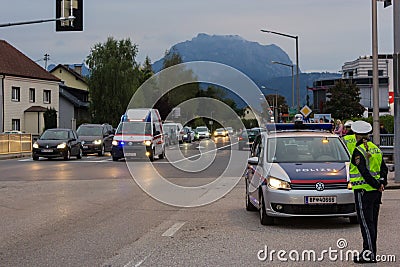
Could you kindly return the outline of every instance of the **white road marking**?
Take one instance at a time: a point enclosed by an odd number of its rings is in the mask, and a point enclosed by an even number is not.
[[[173,225],[167,230],[162,234],[162,236],[171,237],[187,222],[178,222],[180,223],[176,223]]]

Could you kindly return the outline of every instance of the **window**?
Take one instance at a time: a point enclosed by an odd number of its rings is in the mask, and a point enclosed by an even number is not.
[[[19,102],[20,100],[20,88],[18,87],[12,87],[12,101],[14,101]]]
[[[12,119],[12,130],[20,131],[20,119]]]
[[[29,102],[35,102],[35,88],[30,88],[29,91]]]
[[[47,104],[51,103],[51,91],[49,90],[44,90],[43,98],[43,102]]]
[[[368,76],[373,76],[373,70],[368,70]],[[383,76],[383,70],[378,70],[378,76]]]

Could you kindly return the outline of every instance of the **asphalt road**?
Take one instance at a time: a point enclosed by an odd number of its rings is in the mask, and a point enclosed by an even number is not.
[[[184,186],[200,187],[227,173],[229,178],[236,173],[224,172],[224,168],[234,169],[240,165],[240,159],[246,161],[247,152],[236,153],[231,151],[229,142],[224,140],[216,144],[198,143],[169,148],[166,159],[130,166],[130,162],[114,162],[108,157],[89,156],[79,160],[42,160],[35,162],[30,159],[0,160],[0,266],[260,266],[273,265],[320,266],[322,262],[304,261],[296,262],[288,257],[290,251],[314,250],[318,258],[323,250],[337,250],[337,257],[347,251],[361,248],[361,235],[358,225],[352,225],[344,218],[323,219],[319,218],[281,219],[273,226],[260,226],[258,212],[247,212],[244,207],[244,183],[243,179],[227,194],[218,201],[197,208],[182,208],[164,204],[144,193],[132,177],[132,167],[138,167],[133,172],[139,173],[151,185],[155,174],[147,169],[151,166],[169,181]],[[398,226],[400,210],[400,190],[386,190],[380,215],[378,245],[379,254],[394,255],[400,262]],[[201,158],[210,163],[207,169],[197,172],[183,172],[190,164],[178,157],[180,153],[193,162],[196,168],[202,163],[195,160]],[[341,266],[354,265],[350,262],[330,259],[326,253],[322,261],[324,265]],[[199,199],[211,192],[218,192],[226,186],[224,182],[202,194]],[[287,258],[288,262],[278,259],[277,252],[270,257],[271,250],[288,252],[280,258]],[[337,241],[344,237],[346,246],[339,250]],[[380,263],[381,266],[398,266],[398,263]],[[264,258],[266,246],[268,257],[264,261],[258,260]],[[232,160],[235,166],[228,165]]]

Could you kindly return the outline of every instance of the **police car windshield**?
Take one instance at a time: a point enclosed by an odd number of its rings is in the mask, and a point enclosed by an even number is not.
[[[122,124],[121,122],[116,131],[116,134],[142,134],[140,135],[147,134],[151,134],[151,124],[147,122],[123,122]]]
[[[345,147],[339,139],[335,137],[277,137],[268,139],[267,150],[267,161],[280,163],[291,162],[348,162],[350,159]]]

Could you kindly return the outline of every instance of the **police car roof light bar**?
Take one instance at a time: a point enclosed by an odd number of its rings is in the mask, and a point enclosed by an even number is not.
[[[266,127],[268,131],[274,131],[293,130],[317,130],[328,131],[332,130],[333,126],[331,123],[308,123],[296,122],[294,123],[283,123],[267,124]]]

